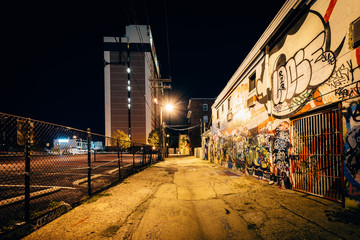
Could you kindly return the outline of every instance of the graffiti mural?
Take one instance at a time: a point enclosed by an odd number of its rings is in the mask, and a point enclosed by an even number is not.
[[[274,148],[273,152],[274,166],[274,173],[278,180],[278,184],[286,188],[291,188],[290,175],[289,152],[288,154],[290,144],[289,139],[289,122],[283,122],[275,129]]]
[[[360,101],[355,102],[351,102],[344,113],[344,122],[346,134],[344,134],[344,153],[345,157],[344,164],[344,174],[346,178],[346,193],[349,201],[356,205],[360,206]]]
[[[342,201],[343,172],[338,171],[340,164],[344,163],[344,174],[346,178],[346,196],[356,205],[360,205],[360,109],[359,105],[360,93],[360,46],[354,49],[351,45],[352,37],[351,25],[360,15],[360,6],[352,0],[334,1],[320,0],[299,7],[304,11],[288,26],[292,26],[277,39],[268,38],[270,45],[256,50],[262,53],[249,60],[245,60],[218,97],[213,107],[212,144],[210,155],[214,162],[225,167],[238,170],[248,175],[273,182],[284,188],[297,188],[300,183],[307,186],[306,192],[313,193],[315,189],[321,189],[317,195],[328,197],[334,188],[339,189],[336,199]],[[301,133],[294,133],[300,127],[292,125],[297,120],[303,124]],[[329,162],[324,160],[331,159],[336,155],[336,161]],[[309,116],[312,121],[304,122]],[[329,176],[333,177],[330,184]],[[252,76],[256,76],[253,83]],[[332,171],[336,171],[336,178]]]
[[[309,11],[288,34],[279,45],[276,49],[271,52],[270,60],[272,68],[270,69],[272,86],[272,96],[268,96],[270,93],[263,82],[266,78],[260,79],[257,89],[257,93],[260,97],[260,102],[268,107],[267,103],[268,99],[272,99],[273,115],[278,118],[287,118],[292,116],[307,104],[308,102],[313,100],[314,93],[320,85],[324,83],[333,76],[333,82],[337,80],[337,84],[340,79],[335,76],[343,77],[344,68],[340,68],[335,72],[337,57],[342,48],[344,43],[344,38],[334,51],[330,50],[331,34],[329,24],[325,23],[321,15],[315,11]],[[305,45],[300,47],[298,39],[308,39],[300,42]],[[291,50],[295,46],[299,46],[295,52]]]
[[[270,178],[270,163],[273,134],[267,131],[265,132],[256,132],[252,135],[233,135],[225,137],[217,137],[213,139],[218,150],[213,152],[216,156],[215,159],[218,159],[218,164],[230,168],[239,170],[249,175],[252,175],[268,179]],[[279,130],[279,138],[286,138],[286,134]],[[280,165],[280,160],[278,162]]]

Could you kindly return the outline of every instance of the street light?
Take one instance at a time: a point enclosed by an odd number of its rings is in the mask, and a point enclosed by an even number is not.
[[[169,112],[173,111],[174,107],[174,105],[169,103],[168,104],[167,103],[165,107],[168,112]]]
[[[166,111],[171,112],[174,110],[174,105],[169,103],[165,105],[159,104],[157,99],[155,97],[154,102],[159,105],[160,105],[160,123],[162,134],[162,154],[164,157],[166,153],[165,148],[166,148],[165,141],[165,122],[163,122],[163,108],[164,106]]]

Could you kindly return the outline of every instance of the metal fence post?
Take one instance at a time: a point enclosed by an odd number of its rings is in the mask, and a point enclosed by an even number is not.
[[[118,161],[119,175],[119,180],[121,180],[121,169],[120,156],[119,141],[117,138],[117,153]]]
[[[87,130],[88,134],[87,141],[88,159],[88,195],[90,196],[92,194],[91,183],[91,170],[92,172],[91,163],[91,131],[89,127]]]
[[[121,149],[120,154],[120,163],[122,163],[123,155],[123,149]]]
[[[134,143],[132,143],[132,147],[133,157],[133,168],[135,168],[135,152]]]
[[[146,152],[147,154],[146,146],[144,146],[144,153],[143,151],[144,157],[144,161],[143,165],[146,164]]]
[[[150,165],[152,165],[152,148],[150,148]]]
[[[144,163],[144,161],[145,157],[144,159],[145,155],[145,151],[142,146],[141,151],[141,163],[143,167]]]
[[[25,159],[25,201],[24,205],[25,217],[25,222],[28,223],[29,223],[30,219],[30,122],[28,121],[26,125],[27,129],[25,140],[25,153],[24,151]]]

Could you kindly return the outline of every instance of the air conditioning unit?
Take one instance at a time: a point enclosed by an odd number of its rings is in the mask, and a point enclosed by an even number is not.
[[[247,107],[250,108],[254,107],[256,102],[257,102],[257,96],[255,95],[251,97],[247,100]]]

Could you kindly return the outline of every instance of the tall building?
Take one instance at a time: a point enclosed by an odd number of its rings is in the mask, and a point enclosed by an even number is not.
[[[133,142],[146,143],[148,134],[154,129],[157,123],[158,110],[152,99],[157,96],[158,92],[157,88],[151,86],[155,79],[160,79],[159,65],[157,59],[155,48],[150,27],[145,25],[130,25],[126,27],[126,33],[124,37],[104,37],[104,72],[105,106],[105,135],[110,136],[118,129],[124,131],[130,137]],[[105,145],[109,145],[108,141]]]

